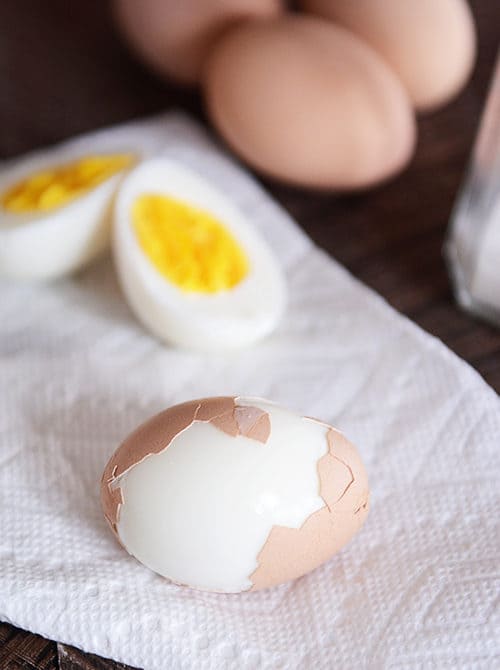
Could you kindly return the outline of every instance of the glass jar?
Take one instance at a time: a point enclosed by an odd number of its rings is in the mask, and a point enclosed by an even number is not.
[[[497,59],[493,81],[487,100],[466,178],[453,210],[444,250],[458,303],[468,311],[500,326],[500,52]]]

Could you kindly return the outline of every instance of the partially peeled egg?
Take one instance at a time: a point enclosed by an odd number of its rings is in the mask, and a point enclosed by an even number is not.
[[[194,172],[167,158],[158,157],[143,162],[126,177],[116,198],[113,249],[120,283],[132,309],[140,321],[161,340],[190,349],[210,351],[239,347],[255,342],[274,330],[284,310],[286,294],[284,277],[271,249],[231,201]]]
[[[262,399],[238,397],[216,397],[187,402],[166,410],[143,424],[127,438],[112,456],[104,471],[101,487],[101,502],[106,519],[125,549],[147,567],[174,582],[203,590],[227,593],[261,590],[301,576],[322,564],[347,543],[362,525],[368,513],[369,493],[366,471],[354,446],[338,431],[327,424],[295,413]]]

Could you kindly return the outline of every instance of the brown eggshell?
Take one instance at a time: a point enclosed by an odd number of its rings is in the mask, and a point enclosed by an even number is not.
[[[405,86],[415,106],[421,110],[433,108],[446,102],[462,88],[468,77],[473,66],[475,54],[475,37],[473,20],[469,7],[464,0],[301,0],[301,6],[306,10],[338,23],[364,39],[379,53],[397,74]]]
[[[321,19],[293,15],[275,20],[241,25],[225,34],[213,49],[205,71],[204,84],[208,109],[213,122],[230,145],[255,168],[284,181],[310,187],[351,189],[371,185],[400,170],[410,158],[415,140],[414,118],[407,96],[397,78],[373,51],[350,33]]]
[[[325,502],[325,507],[310,515],[303,525],[298,529],[274,526],[258,556],[258,566],[250,578],[253,584],[252,591],[263,589],[303,575],[322,564],[343,547],[362,526],[368,513],[369,503],[369,492],[366,471],[360,458],[352,444],[340,433],[334,429],[329,429],[328,436],[329,452],[318,461],[318,473],[320,481],[320,494]]]
[[[114,11],[118,24],[126,38],[144,61],[161,73],[186,84],[195,84],[199,79],[200,71],[211,45],[221,32],[237,21],[252,18],[265,18],[277,14],[281,8],[281,0],[114,0]]]

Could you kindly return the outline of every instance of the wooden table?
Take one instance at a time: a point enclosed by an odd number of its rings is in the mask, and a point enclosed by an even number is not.
[[[462,178],[492,70],[499,37],[500,3],[489,0],[472,0],[479,36],[479,57],[472,81],[458,99],[445,109],[420,120],[418,150],[410,168],[393,182],[365,193],[343,196],[315,194],[266,182],[266,186],[315,240],[354,274],[384,296],[395,307],[446,344],[475,367],[496,390],[500,390],[500,332],[468,317],[454,305],[440,251],[450,210]],[[113,30],[105,2],[101,0],[82,2],[23,0],[2,0],[0,7],[0,157],[9,157],[90,129],[176,106],[183,106],[203,120],[199,97],[166,85],[134,60]],[[126,667],[16,629],[8,624],[0,624],[0,670],[102,668],[107,670]]]

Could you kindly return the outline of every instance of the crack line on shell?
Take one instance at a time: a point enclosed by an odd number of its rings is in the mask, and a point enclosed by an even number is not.
[[[198,414],[201,408],[202,404],[203,403],[199,402],[194,413],[193,419],[192,424],[193,422],[198,420]],[[191,423],[190,425],[192,425]]]
[[[334,506],[339,503],[342,498],[346,495],[350,487],[354,484],[355,480],[354,474],[351,467],[341,459],[337,456],[332,454],[328,454],[333,458],[343,464],[348,470],[351,476],[351,480],[344,490],[340,497],[333,503],[333,507]]]

